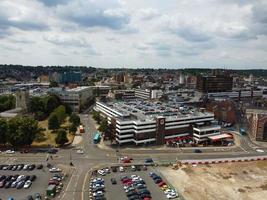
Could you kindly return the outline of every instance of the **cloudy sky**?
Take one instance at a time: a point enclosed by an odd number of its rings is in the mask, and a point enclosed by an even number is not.
[[[155,67],[173,68],[190,67],[214,67],[237,68],[260,68],[267,69],[267,0],[133,0],[0,0],[0,63],[31,65],[84,65],[98,67]]]

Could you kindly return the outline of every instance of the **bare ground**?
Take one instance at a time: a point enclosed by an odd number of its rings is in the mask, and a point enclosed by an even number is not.
[[[160,168],[161,172],[174,187],[183,195],[186,200],[249,200],[262,200],[267,199],[267,161],[258,161],[256,162],[250,162],[204,165],[198,165],[194,167],[190,165],[181,167],[180,169],[176,170],[169,168]]]

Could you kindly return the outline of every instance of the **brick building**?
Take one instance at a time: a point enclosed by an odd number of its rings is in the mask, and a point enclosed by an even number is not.
[[[250,137],[255,140],[260,141],[267,141],[267,110],[253,109],[248,109],[247,108],[246,113],[248,124]]]

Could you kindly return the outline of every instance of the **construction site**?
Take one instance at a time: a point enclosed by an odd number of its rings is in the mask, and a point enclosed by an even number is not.
[[[189,200],[226,200],[224,199],[233,200],[253,200],[266,199],[267,193],[267,160],[261,161],[239,162],[231,163],[209,164],[187,164],[187,165],[178,163],[172,167],[164,167],[160,168],[161,173],[168,179],[169,183],[173,185],[184,199]]]

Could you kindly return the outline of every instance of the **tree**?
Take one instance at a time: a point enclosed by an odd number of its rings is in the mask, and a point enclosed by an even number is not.
[[[77,126],[76,125],[72,123],[70,127],[69,126],[69,131],[72,133],[76,133],[77,129]]]
[[[1,95],[0,98],[0,112],[1,112],[15,108],[15,100],[16,102],[15,96],[11,95]]]
[[[77,114],[73,113],[72,113],[70,117],[69,121],[76,126],[78,126],[80,123],[80,118]]]
[[[55,95],[49,95],[45,97],[43,101],[44,101],[44,108],[45,112],[49,114],[55,110],[59,105],[60,107],[60,102],[59,98]]]
[[[59,87],[58,82],[54,81],[50,81],[49,87]]]
[[[8,124],[7,139],[10,144],[14,146],[18,146],[31,145],[36,136],[40,131],[40,130],[38,127],[38,122],[34,119],[30,117],[16,117],[8,121]]]
[[[102,120],[98,129],[100,132],[105,133],[107,131],[108,127],[108,123],[106,119],[104,120]]]
[[[1,118],[0,119],[0,144],[6,144],[7,140],[7,121],[5,119]]]
[[[67,134],[65,130],[63,129],[59,129],[57,133],[57,135],[56,140],[55,138],[56,144],[62,145],[61,146],[68,142]]]
[[[55,113],[51,113],[48,120],[48,129],[53,130],[57,129],[61,126],[60,125],[57,115]]]
[[[100,113],[96,111],[93,111],[93,112],[92,116],[95,121],[97,121],[98,125],[99,124],[101,120]]]
[[[44,111],[44,106],[43,101],[41,97],[34,97],[30,98],[29,104],[29,108],[30,112],[35,113]]]
[[[58,119],[60,125],[62,122],[63,122],[66,116],[66,111],[65,106],[61,105],[59,106],[52,112],[55,113]]]

